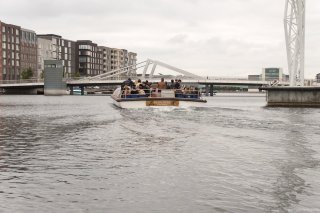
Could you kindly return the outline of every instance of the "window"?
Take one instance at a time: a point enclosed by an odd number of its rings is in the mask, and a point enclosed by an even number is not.
[[[18,59],[16,62],[16,66],[20,66]]]
[[[2,46],[3,49],[6,49],[6,43],[3,43]]]
[[[6,35],[4,33],[2,36],[2,41],[5,42],[6,42]]]
[[[6,52],[4,50],[3,54],[3,58],[6,58]]]
[[[6,59],[3,59],[3,65],[6,65]]]

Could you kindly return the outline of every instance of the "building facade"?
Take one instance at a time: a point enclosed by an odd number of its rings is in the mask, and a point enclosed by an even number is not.
[[[83,76],[93,76],[102,74],[104,72],[103,67],[103,52],[99,50],[98,45],[89,40],[78,40],[76,43],[76,52],[77,56],[76,61],[76,69],[82,77]]]
[[[46,34],[42,35],[37,35],[38,41],[38,69],[37,67],[38,73],[38,78],[44,70],[44,60],[61,60],[63,65],[64,77],[70,77],[74,75],[76,71],[76,45],[74,41],[69,40],[65,39],[58,35],[50,34]]]
[[[20,39],[21,27],[19,26],[8,24],[5,23],[0,21],[0,76],[0,80],[16,80],[20,79],[21,70],[20,61]]]
[[[316,76],[316,82],[319,83],[320,83],[320,74],[319,72]]]
[[[137,55],[136,53],[128,52],[127,50],[123,49],[111,48],[109,47],[99,46],[99,50],[102,52],[103,56],[103,71],[104,73],[113,71],[118,70],[122,68],[124,68],[130,71],[129,74],[132,75],[136,75],[136,67]]]
[[[276,80],[281,81],[289,81],[289,75],[283,74],[283,69],[281,68],[263,68],[262,73],[261,80],[264,81],[272,81]]]
[[[261,75],[248,75],[248,80],[251,81],[260,81],[261,79]]]
[[[20,46],[21,44],[20,57],[20,61],[21,71],[27,70],[27,69],[31,68],[33,74],[33,78],[37,76],[37,39],[35,31],[25,29],[21,29],[21,39]]]

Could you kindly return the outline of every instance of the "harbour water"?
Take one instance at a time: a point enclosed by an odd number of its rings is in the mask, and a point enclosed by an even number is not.
[[[208,98],[207,107],[190,109],[175,109],[121,110],[113,107],[111,98],[106,96],[70,96],[56,97],[34,96],[0,96],[0,212],[137,212],[141,213],[162,212],[320,212],[320,109],[304,108],[265,108],[265,96],[232,95],[228,94]]]

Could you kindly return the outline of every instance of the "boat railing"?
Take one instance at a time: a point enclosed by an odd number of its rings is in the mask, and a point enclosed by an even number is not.
[[[148,98],[146,97],[153,98],[171,98],[190,99],[201,99],[201,92],[200,90],[192,89],[160,89],[156,88],[146,89],[133,89],[125,88],[120,90],[121,98],[127,99],[132,98]]]

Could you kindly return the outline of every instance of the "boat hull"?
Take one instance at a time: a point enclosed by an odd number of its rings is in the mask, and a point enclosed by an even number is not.
[[[115,105],[120,108],[126,109],[147,108],[151,108],[172,107],[179,107],[183,108],[194,107],[203,107],[203,106],[206,102],[206,100],[200,99],[191,99],[171,98],[149,98],[129,99],[121,99],[111,96]]]

